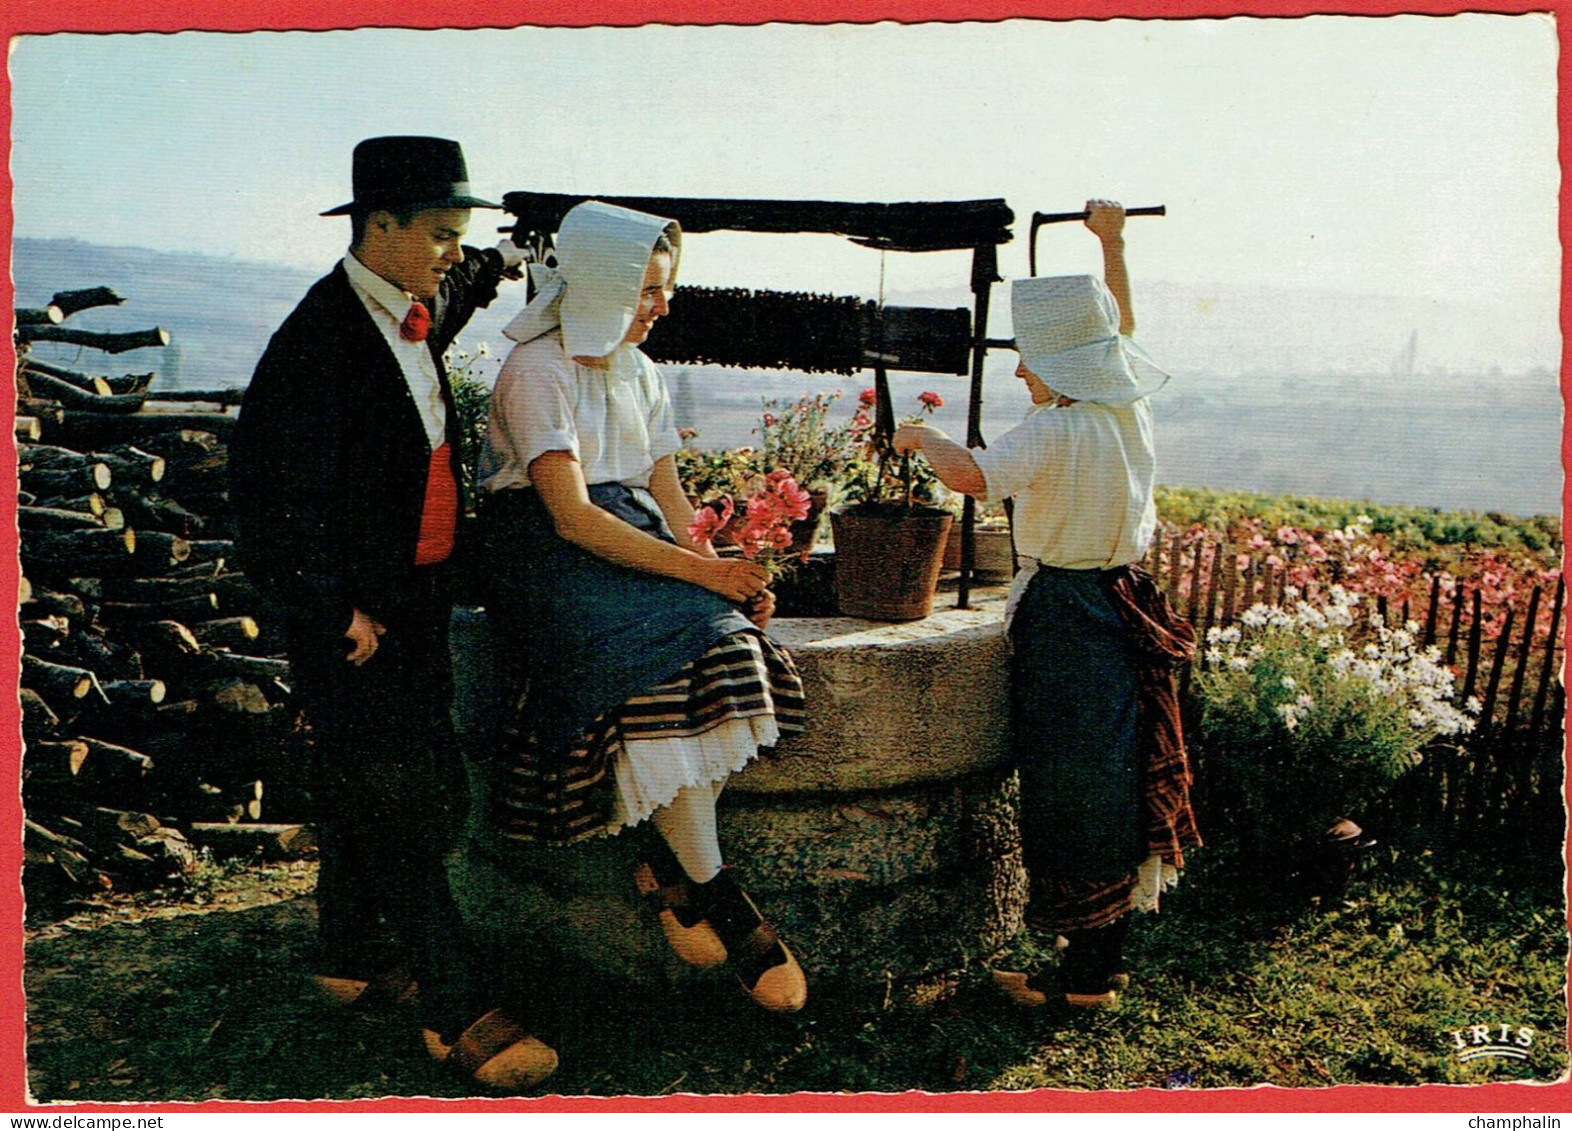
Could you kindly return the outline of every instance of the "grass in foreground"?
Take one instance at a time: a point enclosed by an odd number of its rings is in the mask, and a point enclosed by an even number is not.
[[[685,996],[630,993],[625,986],[595,980],[543,987],[542,1032],[564,1055],[553,1092],[590,1095],[820,1091],[1193,1088],[1549,1081],[1568,1069],[1564,993],[1568,941],[1558,891],[1518,889],[1506,872],[1415,852],[1380,851],[1341,907],[1327,912],[1263,909],[1231,893],[1225,853],[1202,854],[1160,916],[1139,920],[1131,945],[1137,979],[1116,1013],[1088,1016],[1014,1010],[997,997],[982,964],[925,983],[840,991],[820,980],[804,1013],[786,1019],[762,1015],[723,977]],[[45,932],[28,945],[29,1067],[33,1093],[44,1101],[350,1098],[389,1095],[462,1096],[466,1089],[431,1067],[407,1018],[363,1019],[336,1014],[312,1001],[301,966],[313,916],[309,899],[299,898],[244,910]],[[1477,1024],[1532,1029],[1527,1059],[1459,1061],[1452,1032]],[[1049,940],[1023,936],[1012,946],[1012,963],[1052,962]]]

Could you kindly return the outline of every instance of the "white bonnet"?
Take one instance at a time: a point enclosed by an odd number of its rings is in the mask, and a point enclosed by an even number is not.
[[[503,331],[515,341],[526,342],[561,325],[567,356],[605,357],[621,343],[633,320],[640,300],[645,273],[655,242],[666,233],[673,244],[673,265],[669,284],[674,285],[681,251],[681,229],[675,221],[598,201],[585,201],[565,214],[555,239],[557,266],[531,265],[530,274],[538,294]]]
[[[1012,318],[1016,347],[1025,365],[1051,390],[1077,400],[1111,404],[1129,403],[1156,392],[1169,378],[1144,351],[1119,333],[1119,306],[1103,281],[1091,275],[1017,279],[1011,286]]]

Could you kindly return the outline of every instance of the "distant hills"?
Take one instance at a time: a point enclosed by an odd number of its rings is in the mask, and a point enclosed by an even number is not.
[[[1561,407],[1557,379],[1560,347],[1554,302],[1484,305],[1333,294],[1308,290],[1212,287],[1137,279],[1136,304],[1142,342],[1177,378],[1154,402],[1160,422],[1161,479],[1170,484],[1362,498],[1385,502],[1530,514],[1559,512]],[[107,372],[159,372],[159,386],[195,388],[245,384],[269,337],[319,273],[222,257],[100,246],[85,241],[19,239],[12,250],[17,306],[41,306],[57,291],[105,284],[126,298],[125,306],[82,312],[71,324],[115,331],[161,325],[173,334],[172,346],[114,357],[50,345],[51,359]],[[869,379],[671,368],[680,411],[702,431],[706,447],[748,443],[761,399],[841,388],[854,395]],[[983,434],[996,436],[1024,412],[1026,402],[1013,378],[1014,354],[998,350],[989,356]],[[935,388],[948,399],[939,425],[963,435],[966,382],[959,378],[896,374],[895,394],[902,412],[920,388]],[[488,380],[506,343],[499,332],[523,301],[522,285],[475,318],[459,346],[489,342],[492,354],[476,368]],[[959,288],[889,296],[893,304],[969,306],[969,293]],[[1006,288],[995,290],[995,335],[1008,333]]]
[[[245,384],[271,333],[293,307],[315,276],[298,270],[198,254],[173,254],[94,245],[80,240],[20,240],[14,244],[12,270],[18,307],[41,306],[57,291],[103,285],[110,287],[127,300],[122,307],[90,309],[72,317],[70,325],[91,329],[128,330],[160,325],[172,332],[172,345],[164,350],[136,351],[105,362],[112,368],[122,366],[126,372],[159,371],[161,387],[214,387]]]

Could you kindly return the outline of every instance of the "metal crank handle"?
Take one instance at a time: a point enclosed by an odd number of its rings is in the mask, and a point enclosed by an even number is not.
[[[1051,213],[1033,212],[1029,233],[1029,272],[1032,277],[1036,277],[1036,239],[1039,228],[1046,224],[1076,221],[1083,221],[1088,218],[1089,212],[1084,210],[1075,212]],[[1125,209],[1125,216],[1166,216],[1166,205],[1158,205],[1129,208]]]
[[[1032,225],[1034,230],[1044,224],[1074,221],[1083,221],[1088,218],[1090,212],[1084,211],[1057,213],[1047,213],[1033,212]],[[1135,207],[1125,209],[1125,216],[1166,216],[1166,205]]]

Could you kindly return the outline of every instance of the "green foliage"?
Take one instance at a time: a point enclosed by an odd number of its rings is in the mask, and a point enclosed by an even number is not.
[[[1183,528],[1195,524],[1222,531],[1243,520],[1256,519],[1265,527],[1292,526],[1314,531],[1348,527],[1360,515],[1370,516],[1372,533],[1387,535],[1394,549],[1408,553],[1427,552],[1436,556],[1438,565],[1450,559],[1448,551],[1465,547],[1529,553],[1551,566],[1557,563],[1562,543],[1560,521],[1552,515],[1524,519],[1497,513],[1454,512],[1437,509],[1289,495],[1274,496],[1201,488],[1159,487],[1155,495],[1160,518]]]
[[[876,507],[901,506],[945,507],[950,495],[920,451],[904,456],[895,452],[890,438],[879,433],[869,412],[874,409],[875,389],[867,389],[861,395],[859,408],[850,425],[851,440],[861,451],[849,462],[840,480],[837,501],[840,505]],[[930,415],[944,403],[937,393],[924,392],[918,395],[919,413],[906,416],[902,423],[921,423],[924,415]]]
[[[1128,952],[1135,981],[1110,1014],[1014,1010],[995,992],[983,964],[884,987],[842,987],[816,978],[803,1014],[767,1016],[746,1001],[726,971],[683,989],[634,991],[573,966],[533,998],[530,1019],[563,1055],[549,1090],[562,1095],[617,1095],[1028,1090],[1454,1084],[1558,1080],[1568,1069],[1565,986],[1568,937],[1559,883],[1530,890],[1518,874],[1465,858],[1375,850],[1346,902],[1322,914],[1270,912],[1239,904],[1228,881],[1238,862],[1224,846],[1199,851],[1159,916],[1137,916]],[[313,917],[305,900],[288,899],[239,911],[61,930],[26,944],[30,1090],[42,1102],[249,1100],[468,1095],[474,1091],[430,1063],[410,1015],[348,1017],[314,1001],[307,978]],[[1527,1060],[1459,1061],[1452,1032],[1474,1025],[1505,1023],[1533,1031]],[[1000,966],[1053,972],[1053,938],[1023,933]]]
[[[746,498],[751,482],[763,475],[764,471],[758,452],[751,448],[695,450],[687,445],[698,433],[689,430],[684,437],[684,445],[675,455],[677,471],[685,492],[692,498],[702,501],[724,495],[736,499]]]
[[[473,365],[483,354],[470,355],[462,350],[450,359],[450,380],[459,421],[460,462],[461,480],[460,484],[462,505],[465,512],[472,513],[476,507],[478,489],[477,469],[486,433],[490,388],[470,375]]]
[[[754,431],[760,436],[761,450],[760,458],[765,472],[783,469],[789,472],[796,483],[805,490],[828,489],[842,475],[853,456],[851,423],[834,428],[828,424],[829,413],[841,394],[837,392],[803,397],[784,405],[775,398],[763,401],[760,427]]]
[[[1317,916],[1241,905],[1232,888],[1240,860],[1233,851],[1203,850],[1158,917],[1138,918],[1130,951],[1137,982],[1112,1017],[1061,1020],[1039,1030],[1036,1056],[1002,1071],[996,1087],[1247,1087],[1259,1084],[1319,1088],[1342,1084],[1480,1084],[1509,1080],[1553,1080],[1566,1062],[1564,989],[1567,936],[1557,889],[1526,890],[1510,875],[1468,859],[1454,859],[1444,870],[1431,855],[1376,851],[1346,902]],[[1459,1061],[1453,1032],[1475,1024],[1527,1026],[1534,1034],[1528,1060]]]
[[[850,461],[839,483],[838,503],[847,506],[863,504],[912,505],[933,507],[946,505],[949,494],[920,452],[906,457],[891,455],[886,460],[857,458]]]

